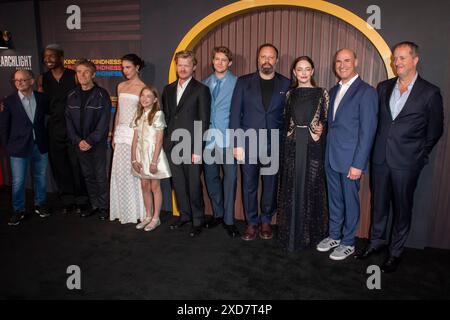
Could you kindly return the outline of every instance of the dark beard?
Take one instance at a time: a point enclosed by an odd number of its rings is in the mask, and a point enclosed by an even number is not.
[[[260,69],[260,71],[264,74],[268,75],[273,73],[274,72],[274,68],[273,66],[267,67],[261,66]]]

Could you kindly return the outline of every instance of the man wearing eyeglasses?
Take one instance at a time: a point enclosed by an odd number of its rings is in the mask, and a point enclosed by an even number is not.
[[[34,83],[32,72],[27,70],[17,70],[14,75],[13,81],[18,91],[4,99],[4,107],[0,115],[0,138],[10,158],[12,178],[12,199],[13,213],[8,224],[14,226],[18,225],[25,215],[25,186],[28,167],[31,164],[34,186],[34,212],[42,218],[49,217],[49,211],[46,202],[46,172],[48,161],[48,144],[46,131],[45,118],[48,107],[48,101],[46,95],[32,90]]]

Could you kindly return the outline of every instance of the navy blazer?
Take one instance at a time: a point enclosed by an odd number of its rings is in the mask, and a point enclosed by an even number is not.
[[[17,157],[24,158],[29,157],[32,153],[35,142],[38,147],[40,152],[43,154],[48,152],[48,136],[46,128],[46,115],[48,112],[49,102],[46,94],[34,91],[36,106],[34,121],[30,120],[24,108],[17,92],[5,98],[4,102],[4,109],[0,114],[0,138],[2,143],[5,147],[8,155],[12,157]],[[33,136],[33,129],[35,134],[35,139]]]
[[[325,160],[331,167],[335,171],[346,175],[351,167],[366,171],[369,157],[377,127],[378,102],[378,98],[376,90],[358,77],[352,84],[342,99],[333,120],[334,106],[334,102],[339,89],[339,85],[334,86],[330,91],[330,103],[328,121],[328,128]]]
[[[372,160],[376,164],[382,164],[386,161],[389,167],[397,169],[421,169],[428,161],[428,157],[433,147],[437,143],[443,132],[443,103],[439,88],[430,83],[418,76],[409,96],[403,108],[394,121],[392,118],[390,107],[390,98],[398,78],[390,79],[380,83],[377,88],[379,96],[380,113]]]
[[[257,129],[282,129],[284,123],[283,119],[285,104],[285,99],[290,83],[289,79],[275,72],[274,90],[270,105],[266,111],[263,104],[262,97],[259,72],[250,74],[245,75],[238,78],[233,94],[231,105],[230,123],[229,125],[230,129],[243,129],[244,131],[250,128]]]

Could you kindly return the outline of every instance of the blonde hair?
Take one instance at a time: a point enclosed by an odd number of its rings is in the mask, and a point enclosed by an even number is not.
[[[197,64],[197,60],[193,51],[187,50],[182,50],[184,51],[180,51],[175,54],[174,60],[176,64],[178,63],[178,59],[181,58],[185,59],[190,58],[193,64],[193,66],[196,66]]]
[[[153,122],[154,117],[156,113],[156,112],[161,110],[159,102],[159,95],[158,91],[155,87],[151,85],[148,85],[143,88],[142,89],[139,95],[139,101],[136,113],[135,125],[137,125],[138,121],[142,116],[144,112],[144,108],[141,104],[140,102],[140,98],[145,90],[150,90],[148,91],[152,92],[156,99],[153,104],[147,118],[149,124],[150,126]]]

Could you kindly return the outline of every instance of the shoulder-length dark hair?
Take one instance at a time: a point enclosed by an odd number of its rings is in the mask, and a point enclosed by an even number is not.
[[[294,89],[298,87],[298,80],[296,76],[294,75],[293,70],[294,72],[296,66],[299,61],[307,61],[311,66],[314,71],[315,68],[314,63],[312,59],[308,56],[301,56],[297,58],[292,62],[291,69],[290,68],[291,74],[291,82],[290,89]],[[317,86],[315,81],[313,77],[311,77],[311,82],[312,86],[316,87]]]

